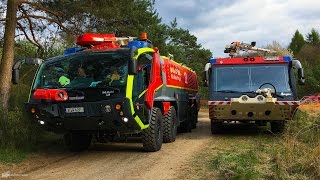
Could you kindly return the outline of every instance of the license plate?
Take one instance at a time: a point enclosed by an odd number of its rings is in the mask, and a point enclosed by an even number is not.
[[[72,107],[70,108],[66,108],[65,111],[67,113],[83,113],[84,111],[84,107]]]

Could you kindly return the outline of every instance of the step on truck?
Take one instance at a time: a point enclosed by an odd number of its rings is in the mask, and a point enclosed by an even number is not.
[[[286,122],[292,120],[295,111],[299,104],[296,86],[296,81],[293,69],[297,69],[298,81],[299,84],[304,84],[304,74],[301,64],[298,60],[294,60],[289,56],[274,56],[275,52],[267,49],[259,48],[255,47],[255,42],[247,43],[234,42],[230,45],[226,46],[225,53],[229,53],[230,57],[222,58],[211,58],[205,66],[205,69],[202,75],[204,86],[208,86],[209,90],[208,104],[209,108],[209,115],[211,122],[211,131],[213,135],[222,131],[223,123],[249,123],[253,122],[259,125],[266,125],[269,121],[271,125],[271,131],[278,134],[284,130]],[[239,51],[255,51],[262,52],[264,56],[249,56],[239,57]]]
[[[63,56],[55,57],[46,60],[36,59],[25,59],[15,62],[13,69],[13,82],[18,83],[20,66],[24,63],[39,64],[31,89],[29,99],[25,107],[33,120],[46,130],[64,134],[66,145],[73,151],[80,151],[88,148],[94,136],[98,142],[106,142],[111,141],[116,137],[140,136],[142,141],[144,151],[157,151],[161,149],[162,143],[169,143],[175,141],[177,130],[183,132],[190,132],[196,125],[199,108],[198,79],[195,72],[165,56],[160,56],[158,48],[152,46],[151,41],[147,39],[146,33],[142,33],[141,38],[125,37],[117,37],[113,34],[100,34],[88,33],[77,37],[77,43],[80,47],[66,49]]]

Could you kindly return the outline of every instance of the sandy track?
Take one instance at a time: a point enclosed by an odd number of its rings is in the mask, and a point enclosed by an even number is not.
[[[59,161],[51,163],[46,166],[30,172],[24,177],[19,178],[36,179],[177,179],[182,171],[184,166],[188,166],[188,162],[195,153],[201,151],[212,137],[210,131],[209,125],[208,112],[200,112],[198,127],[192,131],[192,133],[179,134],[176,141],[172,143],[164,144],[159,152],[149,153],[142,151],[142,145],[139,141],[139,139],[133,139],[126,143],[95,144],[88,151],[71,155]]]

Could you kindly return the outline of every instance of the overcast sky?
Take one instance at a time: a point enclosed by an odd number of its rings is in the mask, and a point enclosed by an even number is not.
[[[188,30],[198,38],[198,42],[205,48],[210,49],[214,57],[228,56],[223,53],[225,45],[235,41],[240,41],[247,42],[256,41],[258,47],[264,46],[272,43],[273,40],[280,42],[284,46],[288,46],[294,33],[298,29],[304,35],[310,32],[313,27],[320,32],[320,0],[156,0],[156,9],[165,24],[169,24],[175,17],[177,18],[178,26]]]

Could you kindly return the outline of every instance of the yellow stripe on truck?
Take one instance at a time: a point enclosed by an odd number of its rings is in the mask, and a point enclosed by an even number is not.
[[[126,94],[126,98],[128,98],[130,103],[130,107],[132,115],[135,114],[134,106],[132,101],[132,97],[133,85],[134,75],[128,75],[127,79]],[[144,125],[140,118],[137,116],[134,117],[134,118],[137,123],[141,128],[141,129],[145,129],[149,127],[149,125]]]
[[[133,116],[135,113],[134,106],[132,101],[133,83],[134,79],[134,75],[128,75],[127,79],[126,94],[126,98],[128,98],[130,103],[130,108]],[[155,51],[151,48],[141,48],[137,50],[139,51],[138,52],[136,56],[133,58],[137,60],[140,55],[147,52],[153,52]],[[141,128],[141,129],[145,129],[149,127],[149,125],[144,125],[139,116],[135,116],[134,118],[136,122]]]

